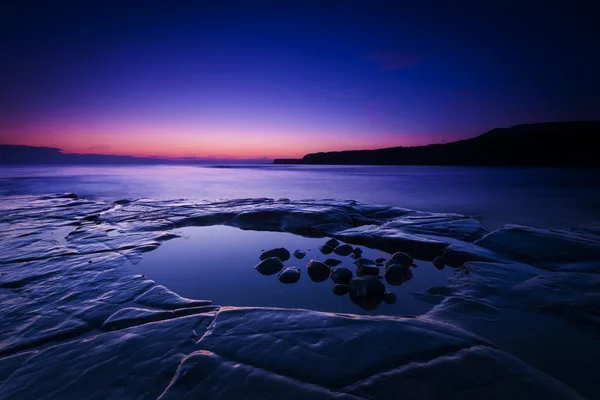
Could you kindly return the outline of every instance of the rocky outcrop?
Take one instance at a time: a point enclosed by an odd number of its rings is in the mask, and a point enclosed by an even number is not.
[[[600,391],[600,387],[590,374],[600,353],[597,342],[600,276],[599,239],[592,224],[566,231],[509,226],[487,234],[477,222],[463,216],[422,213],[397,208],[340,201],[247,199],[217,202],[133,200],[116,204],[60,195],[39,197],[19,196],[2,198],[0,221],[0,399],[41,398],[128,398],[239,397],[265,398],[274,393],[291,398],[465,398],[582,398],[574,391],[545,373],[551,374],[593,399]],[[447,285],[436,286],[414,296],[437,305],[425,316],[416,318],[335,314],[298,310],[219,307],[206,300],[186,299],[142,275],[133,275],[125,265],[138,262],[144,254],[179,236],[173,229],[183,226],[215,224],[333,238],[394,253],[402,251],[415,258],[433,259],[442,255],[444,263],[455,268]],[[377,276],[362,276],[349,281],[349,299],[366,309],[394,299]],[[400,304],[404,285],[394,289]],[[530,353],[539,345],[552,351]],[[329,276],[331,269],[323,264],[318,267]],[[528,334],[536,326],[543,334]],[[521,357],[533,367],[504,351]]]

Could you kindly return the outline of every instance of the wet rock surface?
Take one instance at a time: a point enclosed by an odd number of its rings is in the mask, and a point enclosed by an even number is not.
[[[576,399],[581,397],[556,377],[590,398],[599,397],[600,385],[592,376],[600,351],[597,339],[599,326],[600,242],[595,224],[583,225],[568,232],[509,225],[489,234],[477,221],[459,215],[426,213],[347,201],[275,201],[267,198],[211,202],[129,200],[117,203],[86,200],[73,195],[40,196],[9,196],[2,199],[0,214],[0,399],[101,398],[265,398],[274,392],[300,398],[478,398]],[[281,231],[318,237],[329,236],[345,242],[430,260],[442,255],[446,264],[457,269],[446,287],[435,287],[417,296],[437,304],[424,318],[349,316],[300,310],[219,307],[206,300],[186,299],[142,275],[133,275],[126,265],[139,262],[143,254],[178,236],[173,228],[225,224],[247,229]],[[375,276],[354,277],[348,288],[351,300],[367,309],[386,300],[385,285]],[[529,322],[542,327],[543,334],[513,340],[529,329]],[[553,345],[553,351],[528,353],[540,340]],[[502,350],[516,354],[531,366]],[[546,323],[561,329],[544,329]]]
[[[334,249],[341,244],[340,243],[338,240],[337,240],[333,238],[331,238],[324,244]]]
[[[343,284],[347,285],[352,280],[353,276],[352,271],[345,267],[340,266],[333,268],[331,272],[331,278],[335,283],[339,284]]]
[[[272,258],[267,258],[263,260],[258,264],[254,267],[257,271],[263,275],[273,275],[279,272],[283,268],[283,264],[281,260],[277,257],[270,257]]]
[[[289,267],[281,271],[281,272],[278,276],[278,280],[283,283],[286,284],[290,284],[295,283],[299,280],[301,275],[301,271],[298,268],[294,267]]]
[[[290,253],[287,249],[283,248],[275,248],[277,249],[272,249],[264,252],[260,254],[259,258],[262,260],[269,258],[277,257],[278,258],[282,261],[287,261],[290,257]]]
[[[300,259],[304,258],[306,256],[306,252],[302,250],[295,250],[293,254],[295,258]]]
[[[339,255],[342,256],[347,256],[351,254],[353,250],[353,246],[347,244],[343,244],[338,246],[334,249],[334,253]]]
[[[396,252],[386,262],[385,267],[386,265],[386,269],[390,267],[392,265],[400,265],[406,268],[411,267],[414,263],[414,259],[409,255],[403,252]]]
[[[444,268],[445,266],[445,262],[443,257],[439,256],[433,260],[433,264],[436,268],[440,270]]]
[[[393,285],[399,285],[413,278],[413,273],[411,269],[402,265],[398,264],[393,264],[388,267],[385,271],[384,276],[387,282]]]
[[[334,250],[334,248],[330,246],[326,245],[323,245],[319,247],[320,252],[326,255],[329,254],[331,254]]]
[[[309,276],[312,281],[317,282],[322,282],[328,279],[330,275],[331,271],[330,267],[324,263],[319,261],[310,260],[307,265],[306,269]]]
[[[350,283],[349,286],[350,299],[358,306],[366,310],[373,310],[379,306],[384,299],[385,287],[379,278],[372,276],[362,276],[353,279]]]
[[[330,267],[335,267],[340,264],[342,263],[342,261],[337,259],[329,258],[325,260],[324,263]]]
[[[332,290],[335,295],[342,296],[348,293],[349,291],[349,286],[346,284],[335,284],[332,289]]]
[[[356,267],[356,272],[358,276],[371,275],[375,275],[375,276],[379,275],[380,269],[373,261],[365,258],[358,258],[354,263]]]

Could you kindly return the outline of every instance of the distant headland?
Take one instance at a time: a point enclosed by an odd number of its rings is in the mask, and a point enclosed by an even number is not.
[[[500,128],[494,129],[474,138],[443,144],[435,144],[424,146],[387,148],[372,150],[359,150],[315,153],[306,155],[300,159],[275,159],[273,164],[312,164],[335,165],[445,165],[468,166],[538,166],[542,167],[565,166],[600,167],[600,121],[571,121],[517,125],[510,128]]]

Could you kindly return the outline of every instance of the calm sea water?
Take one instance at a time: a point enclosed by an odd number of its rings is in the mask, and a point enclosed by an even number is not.
[[[42,194],[60,192],[74,192],[83,197],[110,200],[141,197],[167,199],[181,198],[194,199],[213,199],[263,197],[297,199],[318,198],[352,199],[366,203],[383,204],[433,212],[453,212],[479,217],[488,228],[496,228],[505,223],[518,223],[551,228],[564,228],[593,219],[600,219],[600,171],[591,169],[475,168],[471,167],[399,166],[283,166],[263,165],[207,166],[58,166],[0,167],[0,195],[17,194]]]

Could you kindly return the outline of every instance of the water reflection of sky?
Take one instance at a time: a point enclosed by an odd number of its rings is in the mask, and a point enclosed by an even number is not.
[[[286,233],[247,231],[225,226],[184,228],[177,231],[185,237],[166,242],[157,250],[144,254],[142,262],[132,267],[137,272],[143,274],[183,296],[198,299],[207,299],[221,305],[282,307],[289,308],[301,308],[323,311],[362,314],[366,312],[351,302],[347,295],[340,297],[331,293],[334,283],[331,279],[318,283],[311,281],[306,272],[306,264],[312,259],[323,261],[328,258],[337,258],[355,274],[354,260],[350,256],[342,257],[334,254],[324,255],[317,249],[328,239],[307,238]],[[452,271],[449,267],[439,272],[430,262],[417,261],[413,279],[398,286],[386,284],[387,289],[397,294],[397,302],[391,305],[383,303],[372,314],[419,315],[429,310],[433,306],[413,297],[410,292],[421,292],[433,285],[444,285]],[[305,250],[307,254],[301,261],[293,257],[283,263],[285,267],[298,266],[302,274],[299,282],[292,284],[283,284],[277,280],[277,275],[265,276],[257,272],[253,267],[260,262],[259,257],[260,251],[284,246],[291,252],[297,249]],[[391,256],[381,251],[363,247],[363,257],[373,259]]]

